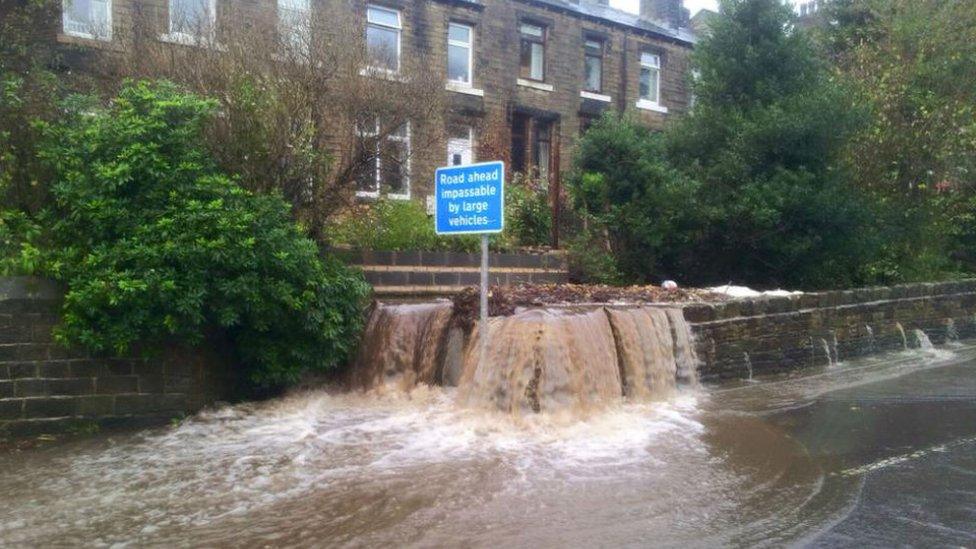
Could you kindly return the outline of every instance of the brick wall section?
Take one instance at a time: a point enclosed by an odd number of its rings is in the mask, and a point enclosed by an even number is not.
[[[57,286],[43,279],[16,277],[0,279],[0,433],[20,434],[62,430],[80,422],[96,421],[102,424],[159,422],[197,411],[205,405],[226,397],[233,383],[229,364],[217,348],[196,350],[175,346],[169,347],[153,358],[96,358],[83,351],[66,349],[52,341],[51,329],[58,321],[61,293]]]
[[[904,345],[899,325],[904,330],[909,348],[919,346],[912,331],[920,328],[934,343],[943,343],[952,329],[962,338],[976,336],[976,280],[931,284],[918,284],[805,294],[798,297],[758,298],[713,305],[694,305],[685,307],[685,316],[695,333],[702,365],[700,372],[703,379],[731,379],[748,377],[750,363],[754,375],[773,374],[828,363],[824,342],[835,359],[844,360],[876,352],[902,349]]]

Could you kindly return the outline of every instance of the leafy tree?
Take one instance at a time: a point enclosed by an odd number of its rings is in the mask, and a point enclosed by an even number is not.
[[[856,186],[884,204],[879,222],[886,240],[885,258],[879,268],[888,280],[927,279],[962,268],[976,268],[976,233],[972,233],[973,199],[976,168],[976,11],[971,3],[946,0],[836,0],[828,5],[831,10],[871,14],[860,18],[849,18],[826,29],[827,47],[843,40],[846,52],[837,58],[838,73],[856,87],[871,111],[870,123],[851,140],[846,154]]]
[[[698,207],[709,217],[684,271],[694,282],[740,281],[760,285],[781,285],[801,287],[835,287],[859,282],[864,262],[875,252],[867,223],[872,209],[847,181],[838,159],[849,136],[863,122],[854,97],[833,79],[805,34],[793,31],[793,12],[778,0],[726,0],[710,35],[699,43],[692,57],[701,75],[695,84],[698,100],[695,110],[668,133],[668,153],[673,163],[701,185]]]
[[[328,369],[341,363],[356,343],[367,288],[362,279],[331,260],[321,260],[316,246],[291,220],[288,204],[277,195],[251,194],[217,169],[201,138],[204,125],[214,113],[214,102],[182,92],[172,84],[142,82],[126,86],[107,109],[88,99],[73,99],[62,122],[45,126],[46,139],[40,154],[55,175],[50,273],[68,286],[58,338],[99,351],[125,352],[136,342],[154,344],[175,339],[195,344],[210,330],[221,330],[229,337],[252,382],[266,386],[294,380],[303,371]]]

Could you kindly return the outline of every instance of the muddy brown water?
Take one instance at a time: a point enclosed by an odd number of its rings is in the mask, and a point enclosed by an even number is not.
[[[315,389],[265,403],[233,406],[203,413],[174,427],[100,436],[0,456],[0,546],[319,546],[518,547],[753,546],[976,546],[976,344],[964,343],[953,347],[910,351],[846,363],[801,375],[730,386],[681,386],[658,402],[627,399],[608,406],[518,415],[459,405],[460,389],[419,385],[412,389],[346,393]]]

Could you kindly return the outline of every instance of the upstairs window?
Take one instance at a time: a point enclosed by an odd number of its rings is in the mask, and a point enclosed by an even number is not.
[[[450,22],[448,30],[448,80],[457,83],[468,86],[472,86],[473,44],[473,30],[470,26]]]
[[[400,66],[400,46],[402,29],[399,11],[371,5],[367,9],[367,19],[366,40],[371,68],[381,69],[392,72],[399,72]]]
[[[410,127],[408,122],[394,128],[385,127],[381,119],[375,118],[359,124],[357,130],[360,146],[359,154],[361,162],[360,171],[357,178],[357,195],[363,197],[377,197],[383,194],[395,199],[410,199]]]
[[[528,80],[545,81],[545,45],[546,31],[545,27],[530,23],[521,23],[520,28],[521,41],[520,58],[520,77]]]
[[[278,14],[279,32],[285,47],[291,53],[305,55],[309,52],[310,40],[310,0],[278,0]]]
[[[602,69],[603,51],[604,45],[602,40],[591,38],[584,38],[584,74],[585,78],[584,87],[585,91],[597,93],[602,92],[602,83],[603,73]]]
[[[64,0],[63,9],[63,31],[67,34],[78,37],[105,40],[111,40],[112,27],[111,18],[111,0]]]
[[[178,38],[189,38],[212,37],[216,16],[215,0],[169,0],[169,32],[171,37]]]
[[[660,76],[661,64],[659,55],[647,52],[642,52],[640,59],[640,67],[639,96],[641,100],[654,104],[660,104]]]

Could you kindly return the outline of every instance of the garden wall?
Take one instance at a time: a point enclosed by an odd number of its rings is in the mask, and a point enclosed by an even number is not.
[[[439,251],[364,251],[332,250],[335,254],[349,264],[360,268],[378,296],[396,296],[451,295],[463,289],[480,283],[480,253],[462,253]],[[489,284],[502,286],[529,283],[537,284],[564,283],[568,281],[567,259],[564,253],[552,252],[541,254],[489,253]]]
[[[50,281],[28,277],[0,277],[0,434],[21,434],[89,428],[94,422],[102,425],[163,422],[198,410],[210,403],[227,397],[235,384],[227,355],[216,345],[201,350],[171,345],[152,358],[100,358],[83,351],[67,349],[52,342],[51,330],[58,320],[62,291]]]
[[[703,363],[700,370],[702,379],[729,379],[776,373],[845,360],[862,355],[920,345],[914,330],[922,330],[933,343],[943,343],[947,339],[976,337],[976,279],[943,283],[916,284],[805,294],[791,297],[755,298],[716,304],[697,304],[684,307],[685,318],[691,325]]]

